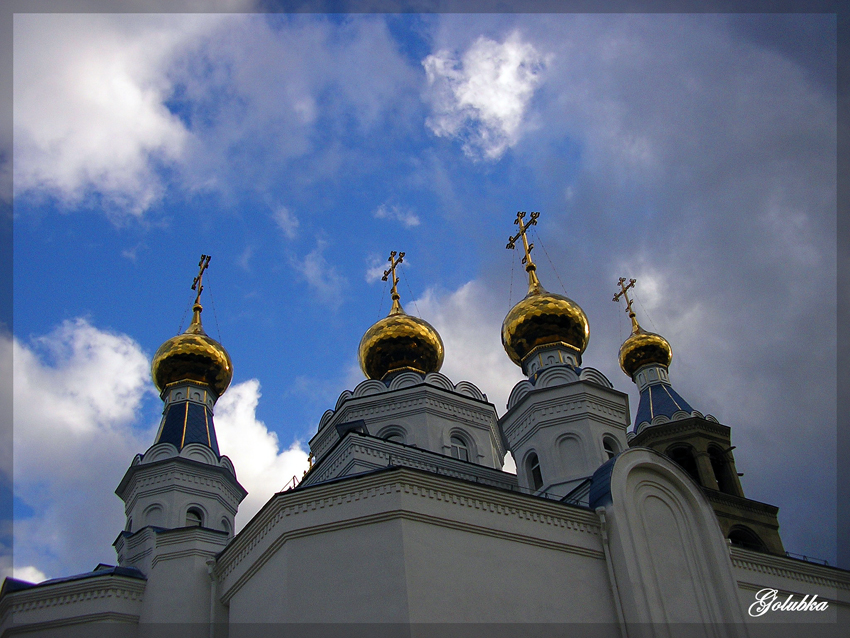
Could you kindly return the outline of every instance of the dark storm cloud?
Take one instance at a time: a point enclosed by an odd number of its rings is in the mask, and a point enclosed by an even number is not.
[[[779,505],[785,548],[834,559],[835,507],[836,192],[835,21],[828,16],[629,16],[571,16],[557,23],[531,16],[518,21],[525,37],[539,52],[553,56],[528,118],[540,122],[514,150],[546,177],[538,192],[549,219],[538,228],[570,296],[581,302],[591,321],[592,337],[584,363],[600,368],[619,388],[636,394],[615,361],[626,315],[610,301],[618,276],[638,277],[638,316],[646,328],[663,333],[675,348],[671,376],[679,392],[697,409],[731,426],[737,461],[748,497]],[[559,173],[549,171],[564,138],[577,144],[579,160]],[[553,290],[558,286],[544,261],[540,268]],[[807,528],[806,520],[820,520],[818,530]]]

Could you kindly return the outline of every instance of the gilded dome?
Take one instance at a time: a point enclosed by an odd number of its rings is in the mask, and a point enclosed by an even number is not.
[[[502,324],[502,343],[508,355],[514,363],[521,366],[523,358],[535,347],[548,344],[563,343],[577,351],[580,356],[586,349],[589,339],[589,323],[584,311],[576,302],[564,296],[545,291],[535,280],[535,284],[526,296],[509,311]]]
[[[187,331],[164,342],[154,355],[152,363],[152,379],[161,393],[167,385],[184,380],[190,380],[209,385],[216,394],[220,397],[228,387],[232,379],[232,363],[229,355],[222,345],[205,334],[200,319],[201,306],[196,303],[192,322]]]
[[[368,378],[381,380],[388,372],[410,368],[424,374],[440,371],[444,358],[444,346],[440,336],[430,324],[422,319],[405,314],[395,299],[390,315],[380,320],[369,328],[361,339],[359,350],[359,360],[361,368]]]
[[[619,361],[621,369],[632,379],[635,372],[641,367],[648,364],[655,364],[669,366],[672,359],[672,349],[668,341],[660,335],[645,331],[635,323],[636,329],[626,341],[621,345],[619,352]]]

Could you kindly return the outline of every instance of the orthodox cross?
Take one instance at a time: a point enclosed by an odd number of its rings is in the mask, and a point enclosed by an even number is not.
[[[203,273],[208,267],[211,256],[202,254],[199,264],[199,272],[198,276],[194,278],[191,290],[198,290],[194,304],[196,305],[200,305],[200,298],[203,288],[202,281]]]
[[[405,253],[401,252],[391,251],[390,256],[388,260],[391,264],[389,269],[383,273],[382,281],[387,281],[392,274],[392,282],[391,295],[393,303],[390,314],[397,314],[402,312],[399,302],[400,297],[397,291],[397,285],[399,279],[396,273],[396,267],[402,263]],[[395,258],[398,253],[398,259]]]
[[[633,300],[630,300],[627,293],[627,290],[634,287],[636,280],[632,278],[627,285],[624,285],[626,281],[625,277],[621,277],[618,282],[621,289],[621,291],[615,294],[613,298],[613,302],[619,302],[620,297],[624,297],[627,303],[626,307],[626,311],[632,323],[632,331],[636,333],[639,328],[636,318],[636,316],[632,308]]]
[[[539,212],[531,212],[528,223],[523,222],[526,212],[522,211],[517,213],[517,217],[514,222],[519,228],[519,232],[514,236],[509,238],[506,249],[516,249],[515,241],[521,238],[523,242],[525,254],[521,262],[526,265],[526,270],[529,276],[529,292],[540,289],[540,283],[536,275],[536,267],[531,258],[531,252],[534,248],[534,244],[528,242],[527,235],[527,231],[530,226],[536,225],[540,214]]]

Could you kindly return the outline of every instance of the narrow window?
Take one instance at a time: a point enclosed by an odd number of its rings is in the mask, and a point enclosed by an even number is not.
[[[734,484],[731,474],[730,467],[722,451],[716,447],[711,447],[708,452],[713,472],[718,485],[718,489],[722,492],[735,495]]]
[[[451,457],[465,461],[469,461],[469,450],[467,445],[460,437],[453,435],[450,440],[451,446]]]
[[[398,443],[404,443],[404,439],[403,439],[402,435],[401,435],[397,433],[391,433],[385,437],[384,436],[385,440]]]
[[[532,453],[528,458],[526,462],[527,472],[530,479],[530,485],[535,492],[541,488],[543,484],[543,480],[538,457],[536,453]]]
[[[611,438],[607,437],[603,439],[603,445],[604,451],[608,460],[612,459],[618,452],[616,444]]]
[[[196,508],[192,508],[187,511],[186,518],[186,526],[196,526],[200,527],[203,526],[203,514]]]

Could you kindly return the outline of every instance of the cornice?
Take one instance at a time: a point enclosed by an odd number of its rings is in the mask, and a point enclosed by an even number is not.
[[[690,417],[686,419],[671,421],[661,424],[648,426],[643,429],[630,440],[630,447],[648,447],[651,442],[674,435],[678,435],[690,432],[697,434],[708,434],[728,441],[730,439],[731,427],[699,417]]]
[[[818,565],[786,557],[749,550],[732,546],[731,551],[731,558],[733,567],[750,572],[759,573],[842,590],[850,591],[850,572],[839,568]]]
[[[529,521],[542,525],[560,527],[596,536],[600,533],[598,520],[594,514],[579,508],[542,499],[406,468],[393,469],[277,494],[220,555],[216,570],[221,580],[225,581],[241,563],[245,561],[284,518],[324,508],[343,506],[356,501],[402,494],[437,500],[461,508],[471,508]],[[476,533],[503,534],[518,541],[536,544],[552,543],[534,535],[520,540],[521,534],[499,531],[496,526],[480,527],[455,520],[450,521],[398,508],[390,511],[365,517],[344,519],[339,516],[335,522],[308,528],[288,530],[274,540],[240,577],[238,582],[226,586],[228,598],[285,541],[296,536],[373,523],[386,518],[413,518],[438,525],[459,526]],[[555,543],[561,549],[603,558],[603,553],[563,543]]]
[[[75,604],[80,602],[98,599],[122,599],[131,602],[142,602],[146,581],[134,578],[112,574],[101,577],[95,576],[75,581],[41,585],[29,589],[6,593],[0,606],[0,617],[8,611],[15,613],[27,612],[51,607]]]

